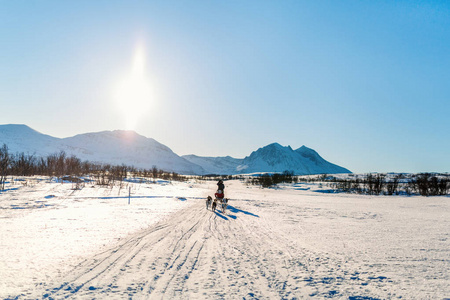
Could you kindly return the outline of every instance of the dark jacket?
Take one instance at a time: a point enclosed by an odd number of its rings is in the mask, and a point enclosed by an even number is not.
[[[217,183],[218,189],[218,190],[222,190],[220,191],[224,192],[224,189],[225,187],[222,181],[220,181]]]

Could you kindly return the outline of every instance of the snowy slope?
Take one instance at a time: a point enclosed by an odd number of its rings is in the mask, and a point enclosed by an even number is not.
[[[188,161],[174,153],[171,149],[151,138],[147,138],[132,131],[114,130],[116,131],[106,131],[94,133],[89,133],[77,135],[73,137],[63,139],[62,142],[66,145],[70,147],[70,152],[83,159],[91,161],[97,161],[120,165],[121,164],[130,165],[149,169],[154,166],[167,171],[175,171],[184,174],[202,174],[204,169]]]
[[[294,151],[299,154],[309,162],[305,162],[305,164],[309,170],[310,174],[321,174],[326,173],[330,174],[345,173],[352,173],[347,169],[331,163],[322,158],[316,151],[305,146],[303,146]]]
[[[10,124],[8,125],[0,125],[0,146],[7,144],[10,153],[22,152],[39,156],[46,155],[53,152],[60,147],[59,139],[36,131],[25,125],[20,125]]]
[[[155,166],[166,171],[173,171],[184,174],[203,174],[204,172],[202,168],[182,158],[176,154],[169,148],[153,139],[144,137],[132,131],[107,131],[92,133],[81,134],[73,137],[61,139],[42,134],[25,125],[0,125],[0,145],[6,143],[11,153],[22,152],[33,154],[37,156],[44,156],[62,151],[69,155],[74,155],[83,160],[88,160],[93,162],[106,163],[118,165],[122,164],[149,169]]]
[[[350,171],[346,169],[330,163],[319,156],[315,151],[304,146],[294,151],[290,146],[284,147],[277,143],[274,143],[257,150],[243,160],[242,164],[237,167],[237,171],[242,173],[265,172],[275,172],[292,171],[298,175],[330,173],[350,173]]]
[[[243,159],[237,159],[229,156],[223,157],[202,157],[194,155],[184,155],[183,158],[202,167],[205,171],[206,174],[216,174],[221,175],[236,174],[236,170],[238,166],[242,163]]]

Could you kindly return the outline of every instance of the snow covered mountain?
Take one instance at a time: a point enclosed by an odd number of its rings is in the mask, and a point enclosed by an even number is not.
[[[73,137],[62,139],[63,144],[71,149],[65,151],[73,153],[79,158],[91,161],[106,162],[117,165],[123,164],[143,168],[149,169],[155,166],[166,171],[174,171],[183,174],[201,174],[204,172],[201,167],[192,163],[177,155],[169,148],[153,139],[142,136],[133,131],[116,130],[114,131],[106,131],[94,133],[89,133],[77,135]]]
[[[327,173],[331,174],[340,173],[352,173],[346,169],[328,162],[321,157],[317,152],[304,146],[294,151],[290,146],[284,147],[277,143],[274,143],[252,152],[250,156],[244,158],[242,164],[237,167],[237,171],[241,173],[268,172],[275,172],[292,171],[298,175],[318,174]]]
[[[0,145],[6,143],[11,153],[22,152],[33,154],[37,156],[44,156],[62,151],[64,151],[69,155],[74,155],[83,160],[88,160],[92,162],[106,163],[118,165],[122,164],[149,169],[155,166],[166,171],[172,171],[183,174],[203,174],[204,170],[199,166],[190,162],[174,153],[171,149],[153,139],[144,137],[132,131],[124,131],[120,130],[81,134],[76,136],[62,139],[49,136],[38,132],[25,125],[0,125]]]
[[[36,131],[25,125],[18,125],[12,124],[8,125],[0,125],[0,146],[6,143],[11,153],[20,152],[34,154],[38,156],[44,156],[50,153],[54,153],[59,146],[59,139]]]
[[[299,154],[307,161],[310,160],[305,166],[309,172],[309,174],[321,174],[325,173],[329,174],[346,173],[352,173],[347,169],[331,163],[322,158],[316,151],[305,146],[301,147],[294,151]]]
[[[282,172],[287,170],[299,175],[320,174],[350,173],[350,171],[325,160],[315,151],[304,146],[294,151],[290,146],[285,147],[275,143],[266,146],[259,149],[243,159],[237,159],[229,156],[223,157],[202,157],[194,155],[187,155],[180,157],[169,148],[153,139],[142,136],[133,131],[116,130],[82,134],[62,139],[49,136],[36,131],[25,125],[0,125],[0,147],[4,142],[8,146],[11,153],[22,152],[42,156],[64,151],[69,155],[74,155],[83,160],[94,162],[118,165],[122,164],[149,169],[155,166],[166,171],[176,172],[182,174],[194,174],[198,175],[213,174],[228,175],[261,172]]]
[[[294,151],[290,146],[284,147],[277,143],[273,143],[259,149],[243,159],[237,159],[230,157],[201,157],[193,155],[182,156],[191,162],[201,166],[207,173],[214,174],[237,174],[263,172],[275,172],[292,171],[297,175],[320,174],[326,173],[330,174],[343,173],[351,173],[349,170],[331,163],[322,158],[317,152],[304,146]]]

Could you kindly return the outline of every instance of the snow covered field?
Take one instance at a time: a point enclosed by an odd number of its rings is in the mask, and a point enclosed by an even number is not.
[[[261,189],[255,186],[247,186],[239,181],[226,181],[226,194],[231,200],[227,214],[205,210],[204,199],[215,192],[215,182],[161,182],[154,184],[128,183],[133,194],[128,206],[128,188],[109,188],[87,185],[82,190],[73,190],[74,185],[36,178],[23,183],[7,184],[7,191],[0,194],[0,298],[17,297],[23,299],[49,297],[57,299],[71,296],[82,299],[121,299],[130,297],[138,299],[285,299],[306,298],[367,299],[450,299],[450,210],[449,197],[366,196],[322,193],[316,184],[284,184],[277,189]]]

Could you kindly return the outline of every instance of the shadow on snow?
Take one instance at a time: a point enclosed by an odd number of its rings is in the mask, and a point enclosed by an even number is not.
[[[234,213],[244,213],[244,214],[259,218],[259,216],[250,212],[239,209],[234,207],[230,205],[228,205],[227,209]]]
[[[18,188],[8,188],[10,189],[5,189],[1,190],[0,188],[0,195],[2,192],[13,191],[18,190]]]
[[[217,216],[225,220],[229,220],[226,215],[225,217],[221,212],[217,211],[214,211],[214,212],[216,215]]]

